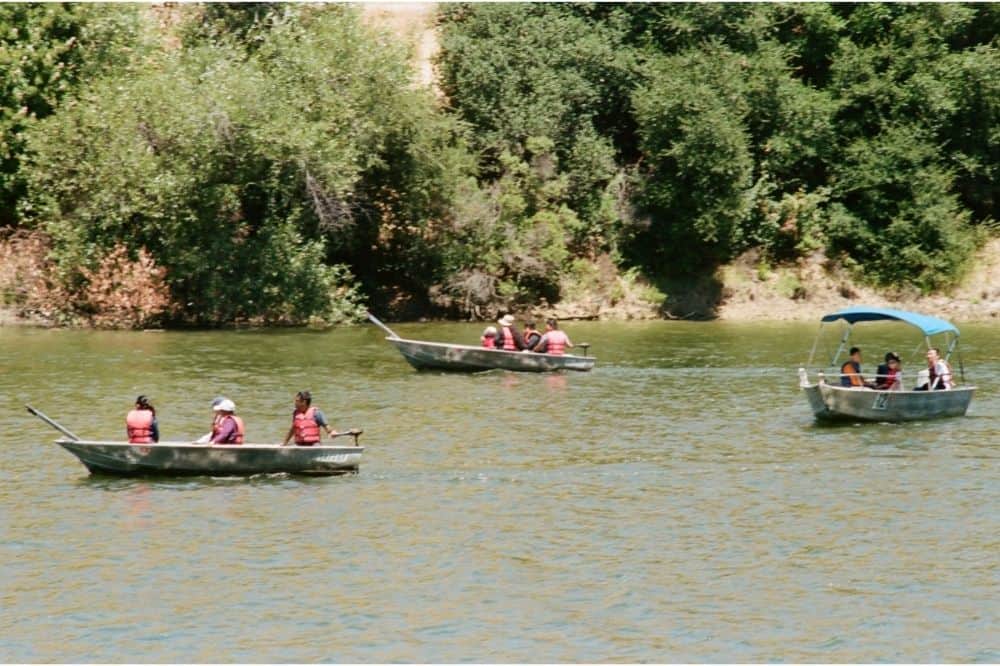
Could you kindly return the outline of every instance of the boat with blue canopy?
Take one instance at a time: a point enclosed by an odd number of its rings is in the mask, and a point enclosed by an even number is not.
[[[961,381],[957,381],[950,369],[951,359],[957,348],[960,332],[952,323],[937,317],[897,309],[866,306],[857,306],[824,315],[821,319],[821,325],[806,366],[799,369],[799,383],[818,421],[861,421],[898,422],[966,415],[976,387],[965,384],[964,369],[960,364]],[[873,322],[900,322],[916,328],[923,334],[923,339],[915,351],[935,349],[934,336],[943,336],[941,359],[951,374],[950,382],[941,377],[931,378],[927,369],[917,372],[914,384],[908,388],[902,371],[891,375],[867,375],[870,381],[862,381],[862,377],[843,373],[840,361],[849,344],[854,325]],[[832,324],[844,327],[838,345],[826,368],[817,369],[812,380],[806,368],[812,366],[825,327]]]

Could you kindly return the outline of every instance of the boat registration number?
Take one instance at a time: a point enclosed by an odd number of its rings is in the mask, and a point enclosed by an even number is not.
[[[874,410],[881,410],[883,411],[887,409],[889,405],[889,393],[885,392],[877,394],[873,403],[872,408]]]
[[[327,463],[345,463],[349,461],[350,454],[334,454],[332,455],[328,455],[316,457],[314,460],[318,462]]]

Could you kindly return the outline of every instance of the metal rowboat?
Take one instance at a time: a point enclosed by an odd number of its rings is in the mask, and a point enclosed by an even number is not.
[[[110,441],[93,441],[83,440],[63,426],[31,406],[26,404],[28,411],[64,434],[56,443],[77,457],[91,472],[129,476],[162,475],[178,476],[183,475],[240,476],[278,473],[303,474],[323,476],[357,472],[364,448],[357,445],[357,439],[363,431],[353,430],[337,434],[354,436],[354,446],[283,446],[275,444],[252,444],[228,445],[179,442],[163,442],[144,444]]]
[[[478,346],[432,342],[406,339],[400,337],[369,313],[369,319],[389,334],[386,339],[395,346],[407,362],[417,370],[438,370],[460,372],[476,372],[496,369],[525,372],[543,372],[563,370],[590,371],[596,363],[596,357],[569,355],[558,355],[528,352],[520,352],[489,349]]]
[[[176,442],[146,444],[134,444],[118,442],[60,439],[55,442],[74,455],[93,473],[99,473],[132,476],[153,475],[189,475],[238,476],[279,473],[318,475],[334,475],[358,471],[364,447],[357,446],[284,446],[269,444],[213,445]]]

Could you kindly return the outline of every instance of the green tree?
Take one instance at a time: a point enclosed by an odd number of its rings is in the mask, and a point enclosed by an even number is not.
[[[139,9],[131,5],[52,4],[13,3],[0,5],[0,226],[17,225],[16,204],[24,194],[24,185],[19,172],[24,153],[25,132],[35,122],[52,114],[64,97],[72,93],[84,82],[112,68],[124,66],[134,54],[138,43],[136,35],[141,34],[142,20]]]

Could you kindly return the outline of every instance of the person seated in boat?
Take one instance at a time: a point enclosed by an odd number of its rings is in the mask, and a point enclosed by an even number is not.
[[[546,331],[533,348],[533,351],[555,355],[563,355],[566,348],[571,348],[574,346],[567,334],[558,328],[558,321],[554,318],[546,319]]]
[[[497,337],[497,329],[492,326],[487,326],[482,335],[480,341],[482,347],[489,349],[496,349],[497,347],[496,341]]]
[[[129,443],[138,444],[154,443],[159,441],[159,432],[155,409],[146,396],[141,395],[136,398],[134,408],[126,415],[126,426]]]
[[[929,390],[945,390],[954,388],[954,384],[952,372],[950,365],[945,360],[940,357],[939,348],[933,347],[928,349],[926,357],[927,358],[929,377]]]
[[[497,347],[506,351],[517,351],[525,349],[524,341],[521,335],[514,327],[515,318],[512,315],[508,314],[500,318],[497,323],[499,324],[497,339]]]
[[[536,328],[534,322],[526,322],[524,326],[523,337],[525,345],[524,351],[531,351],[542,337],[542,334]]]
[[[243,420],[235,414],[235,404],[230,399],[224,399],[212,408],[217,414],[217,418],[214,424],[210,440],[211,444],[243,444],[245,430]]]
[[[213,436],[213,432],[219,423],[222,417],[218,411],[215,411],[215,407],[227,399],[223,396],[216,396],[211,403],[212,415],[213,413],[212,429],[207,433],[200,437],[195,443],[202,444],[206,444],[210,442]]]
[[[878,390],[902,390],[900,358],[895,352],[887,352],[885,356],[885,363],[878,366],[876,379],[873,387]]]
[[[311,406],[311,393],[307,391],[301,391],[296,394],[294,401],[294,410],[292,416],[292,424],[281,446],[287,446],[293,437],[296,446],[312,446],[321,442],[321,427],[332,437],[338,434],[335,430],[331,429],[323,413],[318,408]]]
[[[852,347],[849,351],[849,360],[844,363],[841,368],[841,386],[852,388],[869,388],[864,379],[861,373],[861,365],[862,357],[860,348],[856,347]]]

